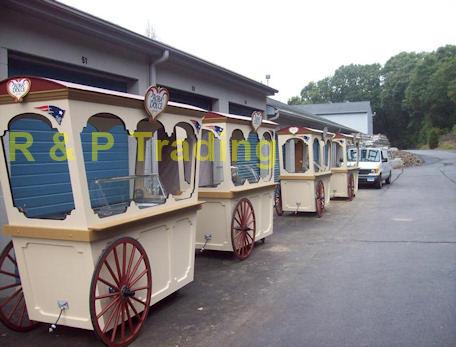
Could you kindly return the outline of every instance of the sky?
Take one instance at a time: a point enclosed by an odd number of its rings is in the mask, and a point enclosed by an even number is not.
[[[387,0],[339,0],[299,1],[283,0],[279,1],[235,0],[226,1],[206,0],[181,1],[171,0],[160,1],[150,0],[108,1],[104,0],[63,0],[61,2],[141,34],[145,34],[148,21],[152,24],[156,37],[160,41],[260,82],[266,83],[265,75],[270,74],[269,85],[280,92],[274,97],[285,102],[292,96],[299,95],[301,89],[310,81],[316,81],[331,75],[340,65],[355,64],[385,63],[391,56],[403,51],[432,51],[443,45],[456,43],[456,1],[438,0],[427,1]]]

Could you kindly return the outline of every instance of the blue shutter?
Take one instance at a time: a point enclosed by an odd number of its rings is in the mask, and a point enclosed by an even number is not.
[[[16,150],[16,161],[10,162],[10,182],[14,205],[24,211],[25,215],[30,218],[62,219],[74,209],[74,203],[67,161],[54,161],[50,156],[50,151],[54,144],[53,136],[58,132],[46,122],[37,118],[20,118],[11,122],[10,131],[27,132],[33,136],[33,144],[28,148],[35,161],[28,161],[20,150]],[[16,143],[25,143],[25,138],[16,138]],[[63,152],[57,149],[56,156],[61,157]]]
[[[278,139],[276,139],[276,151],[275,156],[274,175],[274,182],[279,182],[280,172],[279,152],[278,141]],[[285,157],[285,148],[282,148],[282,155],[284,159]]]
[[[259,157],[258,157],[256,152],[256,148],[259,142],[257,134],[253,133],[250,133],[247,140],[250,146],[243,144],[238,144],[237,160],[236,164],[238,168],[238,173],[240,178],[244,180],[245,179],[251,182],[256,182],[255,176],[249,168],[251,167],[258,178],[260,174],[259,162],[260,163]],[[232,141],[230,141],[230,153],[232,153]],[[249,151],[249,157],[246,151]]]
[[[93,182],[97,179],[116,177],[129,175],[128,146],[128,134],[122,125],[117,125],[108,131],[113,135],[114,143],[110,150],[104,151],[98,151],[98,161],[92,161],[92,133],[98,130],[89,123],[81,133],[81,138],[82,146],[90,197],[92,209],[108,204],[110,205],[124,203],[128,204],[130,201],[130,183],[128,180],[106,184],[104,184],[101,187]],[[103,138],[97,140],[103,145],[105,139]]]

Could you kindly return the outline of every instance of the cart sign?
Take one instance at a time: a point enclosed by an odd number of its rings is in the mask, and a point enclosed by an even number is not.
[[[299,131],[299,128],[297,127],[290,127],[289,130],[290,133],[294,135]]]
[[[154,119],[162,112],[163,112],[166,107],[169,100],[169,93],[167,89],[163,87],[152,86],[146,91],[145,98],[145,108],[150,117]]]
[[[26,95],[27,95],[30,90],[31,86],[31,82],[30,79],[26,78],[22,78],[20,79],[13,79],[7,82],[7,91],[10,96],[14,98],[16,102],[21,102]]]
[[[263,119],[263,112],[261,111],[254,111],[251,116],[251,120],[252,126],[255,132],[260,127]]]

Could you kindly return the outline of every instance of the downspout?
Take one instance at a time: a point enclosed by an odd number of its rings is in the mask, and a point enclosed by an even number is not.
[[[160,58],[150,63],[149,68],[149,85],[156,85],[156,77],[157,75],[156,70],[156,66],[161,63],[166,61],[169,57],[169,50],[165,50]]]

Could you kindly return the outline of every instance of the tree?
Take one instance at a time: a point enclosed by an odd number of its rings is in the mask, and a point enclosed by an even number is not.
[[[430,133],[429,138],[428,144],[430,149],[434,149],[438,147],[439,143],[439,138],[438,131],[434,128],[433,128]]]
[[[409,127],[413,127],[410,121],[411,116],[404,104],[404,100],[405,94],[413,73],[417,65],[423,58],[422,54],[402,52],[388,59],[382,70],[382,87],[380,99],[380,107],[381,112],[378,113],[375,120],[375,130],[386,134],[393,145],[400,147],[409,147],[414,145],[415,141],[409,131]]]
[[[456,123],[456,46],[448,45],[428,53],[402,52],[390,58],[382,68],[379,64],[358,65],[354,64],[342,66],[335,70],[334,75],[315,82],[310,82],[301,90],[301,94],[288,100],[290,104],[336,102],[369,100],[376,115],[374,119],[374,132],[385,133],[393,145],[400,147],[411,147],[428,143],[433,133],[441,133],[448,132]]]

